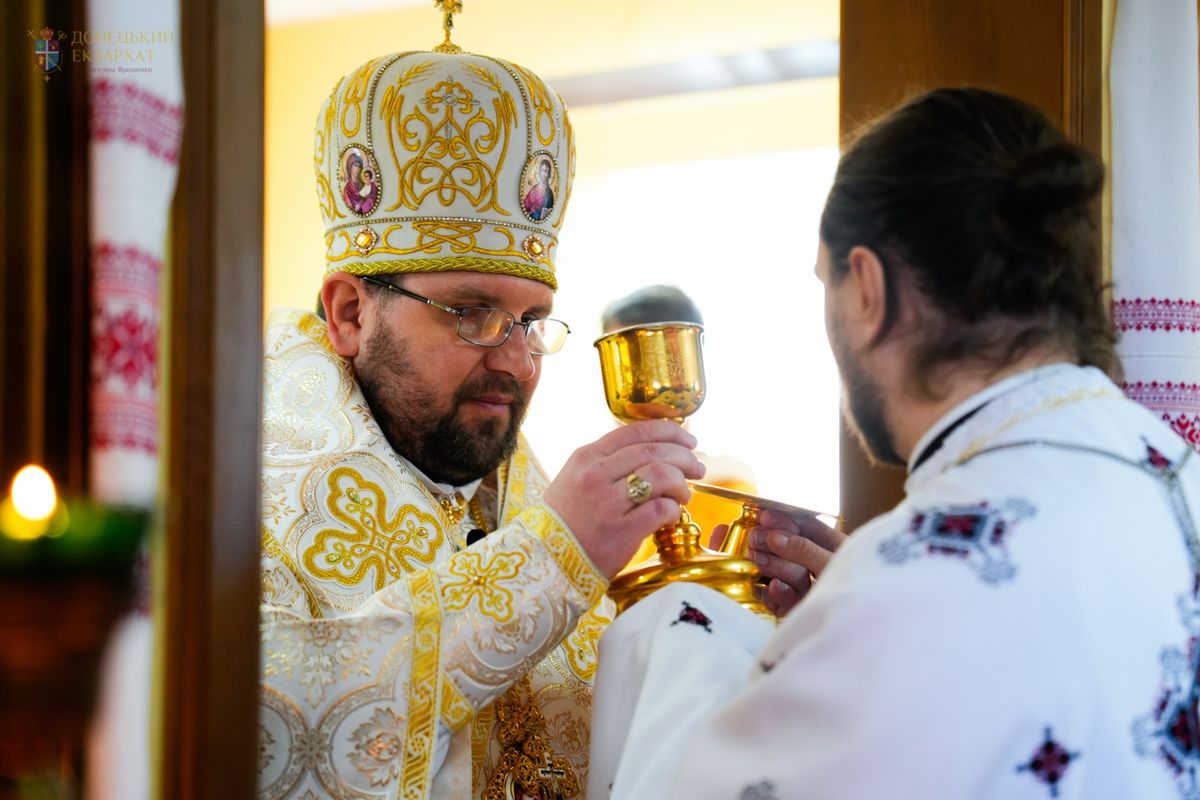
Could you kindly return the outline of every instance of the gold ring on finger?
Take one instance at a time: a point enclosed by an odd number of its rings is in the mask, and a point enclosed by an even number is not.
[[[626,492],[627,496],[635,505],[639,505],[647,501],[650,497],[653,488],[651,483],[638,477],[635,473],[630,473],[627,478],[627,487]]]

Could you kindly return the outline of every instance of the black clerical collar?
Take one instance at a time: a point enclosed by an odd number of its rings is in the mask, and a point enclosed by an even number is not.
[[[990,399],[961,415],[948,425],[925,446],[915,460],[913,460],[908,471],[911,475],[924,463],[932,457],[943,445],[949,435],[986,406]]]

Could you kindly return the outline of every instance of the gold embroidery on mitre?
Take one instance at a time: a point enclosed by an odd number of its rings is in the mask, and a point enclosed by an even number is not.
[[[554,273],[544,268],[526,263],[517,263],[500,259],[487,259],[475,256],[453,256],[440,258],[401,260],[384,260],[346,264],[339,269],[354,275],[377,275],[398,273],[427,273],[451,271],[467,271],[507,275],[535,280],[545,284],[553,290],[557,290],[557,282]]]
[[[371,76],[377,66],[383,61],[383,57],[377,57],[360,66],[357,71],[346,79],[344,86],[342,100],[342,112],[339,120],[343,136],[349,138],[357,136],[363,120],[361,105],[367,94]]]
[[[430,220],[417,222],[411,225],[415,238],[412,244],[391,241],[395,236],[403,241],[407,226],[403,223],[390,225],[384,229],[382,238],[370,227],[333,231],[326,235],[328,270],[339,269],[362,274],[352,266],[340,264],[370,254],[404,256],[419,254],[434,256],[447,251],[457,255],[446,257],[462,261],[464,266],[456,267],[486,272],[501,272],[505,274],[530,273],[517,275],[549,283],[553,281],[552,251],[555,241],[544,242],[536,237],[529,237],[518,247],[514,233],[505,226],[470,222],[443,222]],[[400,271],[418,271],[419,261],[377,261],[372,264],[396,263]],[[499,260],[506,257],[519,258],[536,266]],[[500,265],[500,269],[488,267],[489,261]]]
[[[535,118],[532,126],[538,140],[542,146],[549,146],[554,142],[556,135],[554,120],[554,107],[548,87],[536,74],[517,64],[512,64],[513,69],[525,78],[529,93],[529,100],[535,112]]]
[[[516,106],[510,93],[501,90],[493,100],[492,115],[466,86],[454,79],[443,80],[426,90],[423,99],[415,103],[405,112],[406,95],[399,90],[418,76],[413,71],[426,64],[419,64],[404,73],[395,85],[386,89],[379,109],[386,128],[389,146],[398,175],[398,199],[386,209],[392,211],[402,207],[418,210],[431,194],[443,206],[450,206],[462,195],[480,212],[491,210],[508,216],[511,212],[499,205],[497,183],[504,164],[512,131],[517,119]],[[498,162],[493,166],[486,159],[499,146]],[[401,162],[397,147],[413,155]]]
[[[326,168],[327,145],[330,140],[336,109],[336,86],[324,108],[324,112],[314,139],[314,170],[317,180],[317,191],[320,208],[327,225],[339,218],[346,217],[337,207],[336,200]]]
[[[481,613],[500,623],[508,622],[513,616],[512,592],[503,586],[502,582],[516,578],[526,560],[524,554],[517,552],[495,552],[485,566],[480,552],[468,550],[455,554],[449,561],[447,571],[458,580],[443,584],[442,593],[444,607],[449,610],[463,610],[475,599]]]
[[[318,532],[313,543],[303,554],[304,565],[315,577],[331,579],[346,587],[355,587],[371,569],[375,571],[374,590],[378,590],[417,566],[432,564],[436,553],[445,540],[444,532],[435,517],[410,504],[402,505],[394,517],[388,517],[387,496],[379,485],[366,480],[356,469],[341,467],[332,471],[328,478],[329,495],[326,502],[328,513],[351,529],[324,528]]]

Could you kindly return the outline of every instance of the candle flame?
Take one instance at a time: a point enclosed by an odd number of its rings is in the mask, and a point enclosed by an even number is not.
[[[10,494],[14,511],[22,518],[31,522],[41,522],[47,520],[54,512],[57,506],[57,495],[51,476],[42,468],[35,465],[28,465],[19,470],[12,482]]]

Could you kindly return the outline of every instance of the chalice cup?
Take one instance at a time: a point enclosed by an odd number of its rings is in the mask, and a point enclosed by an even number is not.
[[[680,423],[702,406],[706,390],[701,347],[702,326],[680,322],[665,322],[624,328],[603,336],[594,343],[599,352],[604,389],[609,410],[620,422],[665,418]],[[699,543],[701,532],[683,509],[679,520],[654,531],[655,555],[615,576],[607,592],[621,612],[657,589],[674,582],[684,581],[702,584],[716,590],[757,613],[770,616],[769,610],[756,598],[755,583],[759,573],[755,564],[745,557],[710,550]]]

